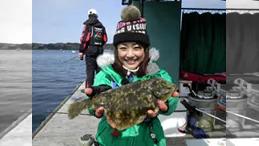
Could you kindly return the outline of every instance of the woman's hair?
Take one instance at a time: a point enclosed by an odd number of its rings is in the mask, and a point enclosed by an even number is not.
[[[149,48],[140,44],[141,43],[137,43],[140,45],[145,48],[144,49],[145,54],[144,59],[139,66],[139,70],[135,73],[138,77],[141,77],[145,75],[147,70],[147,66],[150,59],[149,56]],[[116,45],[114,51],[115,57],[115,61],[112,66],[116,72],[117,71],[122,77],[126,77],[127,73],[127,69],[126,71],[122,66],[122,64],[119,59],[118,54],[118,49]]]

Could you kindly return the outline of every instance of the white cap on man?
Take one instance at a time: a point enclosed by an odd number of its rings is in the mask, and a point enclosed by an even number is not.
[[[93,14],[98,15],[96,10],[92,8],[88,10],[88,15],[89,15]]]

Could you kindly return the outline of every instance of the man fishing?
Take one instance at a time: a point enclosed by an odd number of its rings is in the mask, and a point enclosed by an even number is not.
[[[107,41],[107,36],[105,28],[102,24],[98,19],[98,15],[96,10],[94,9],[89,9],[88,14],[88,20],[87,20],[82,24],[84,24],[84,28],[80,39],[80,44],[79,53],[80,61],[81,59],[82,61],[85,54],[86,70],[85,93],[87,94],[91,94],[92,92],[92,88],[91,88],[95,74],[99,71],[98,64],[97,66],[96,60],[97,56],[103,53],[103,46]]]

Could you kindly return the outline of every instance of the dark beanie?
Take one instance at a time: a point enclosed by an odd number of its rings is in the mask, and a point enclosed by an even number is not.
[[[135,6],[131,5],[126,7],[122,10],[121,18],[122,20],[118,22],[115,35],[114,36],[113,41],[113,45],[116,47],[119,43],[124,42],[136,42],[141,44],[146,47],[148,47],[150,44],[148,35],[146,29],[146,21],[145,19],[141,17],[139,9]]]

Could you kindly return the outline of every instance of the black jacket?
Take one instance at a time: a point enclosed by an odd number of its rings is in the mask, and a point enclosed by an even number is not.
[[[102,28],[104,29],[104,33],[103,38],[105,44],[107,41],[107,36],[105,28],[101,22],[96,18],[98,17],[94,15],[90,15],[88,20],[87,20],[82,24],[84,24],[84,28],[82,32],[82,34],[80,38],[80,45],[79,52],[81,52],[86,54],[89,53],[87,54],[92,54],[97,55],[102,52],[102,50],[97,52],[92,48],[90,48],[89,43],[90,42],[85,42],[85,40],[89,31],[89,27],[93,26],[95,27]]]

